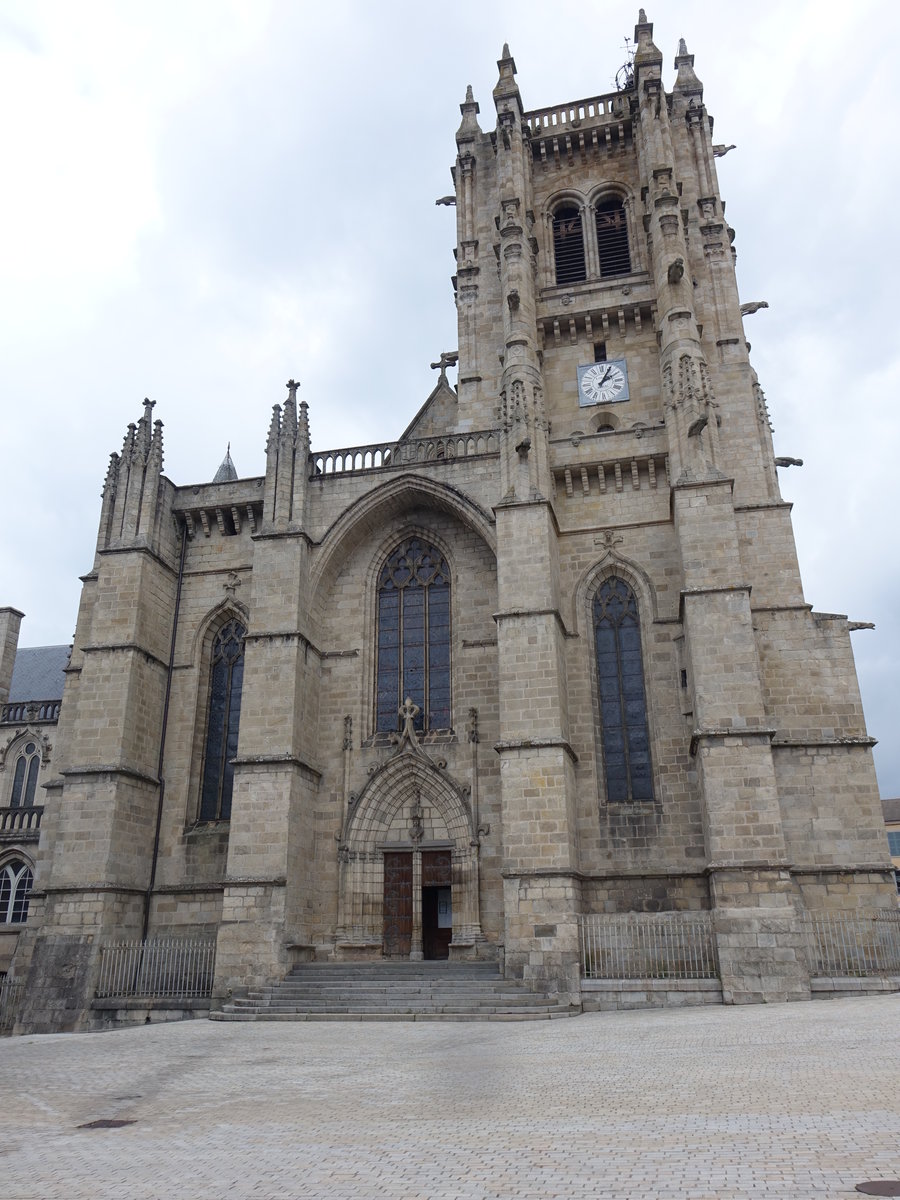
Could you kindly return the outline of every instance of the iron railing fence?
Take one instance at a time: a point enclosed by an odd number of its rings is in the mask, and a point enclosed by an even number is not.
[[[115,942],[102,946],[97,998],[126,998],[137,997],[155,999],[177,998],[193,999],[210,997],[212,990],[215,956],[215,938],[166,937]]]
[[[814,976],[862,976],[900,973],[900,910],[871,910],[866,912],[808,912],[803,918],[810,974]]]
[[[718,977],[718,963],[712,914],[708,912],[651,914],[582,914],[579,919],[583,977],[597,979],[705,979]]]
[[[11,979],[2,978],[0,982],[0,1033],[11,1033],[24,995],[25,981],[21,979]]]

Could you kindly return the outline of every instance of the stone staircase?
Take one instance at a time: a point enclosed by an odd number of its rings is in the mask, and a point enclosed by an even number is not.
[[[502,979],[497,963],[428,961],[410,962],[310,963],[295,966],[282,982],[252,990],[210,1015],[210,1019],[223,1021],[302,1020],[398,1021],[533,1020],[572,1016],[581,1011],[531,990],[521,982]]]

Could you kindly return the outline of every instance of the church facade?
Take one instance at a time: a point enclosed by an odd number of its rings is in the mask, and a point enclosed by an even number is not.
[[[281,977],[303,960],[497,959],[506,975],[579,1003],[579,923],[587,914],[713,911],[724,1000],[742,1002],[810,997],[800,924],[805,912],[896,907],[879,797],[845,617],[815,613],[803,596],[787,503],[781,499],[766,402],[748,356],[732,246],[716,176],[712,127],[692,58],[682,43],[671,90],[642,12],[632,72],[619,92],[536,111],[525,110],[506,47],[486,129],[470,88],[455,141],[457,351],[443,356],[438,386],[398,440],[326,452],[311,449],[308,411],[293,380],[270,418],[265,477],[238,479],[228,457],[213,483],[179,487],[163,474],[162,426],[149,401],[107,469],[95,561],[85,581],[47,793],[30,915],[14,968],[30,979],[23,1027],[76,1028],[86,1017],[103,939],[164,934],[216,936],[216,999]]]

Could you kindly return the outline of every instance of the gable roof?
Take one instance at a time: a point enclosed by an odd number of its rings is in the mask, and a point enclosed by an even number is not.
[[[68,664],[71,646],[66,645],[23,648],[17,650],[8,700],[13,703],[62,699],[65,669]]]

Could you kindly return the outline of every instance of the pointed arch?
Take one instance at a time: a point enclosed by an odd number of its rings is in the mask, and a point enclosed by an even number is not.
[[[410,750],[397,754],[372,776],[346,818],[340,852],[339,942],[368,947],[376,954],[382,953],[385,922],[385,855],[418,860],[425,852],[438,847],[450,855],[453,945],[470,947],[482,937],[480,922],[478,841],[473,834],[471,810],[464,791],[423,753]]]
[[[465,494],[452,486],[411,473],[402,475],[372,490],[348,507],[326,532],[320,544],[317,560],[311,572],[311,607],[317,607],[343,563],[361,542],[371,538],[373,531],[405,517],[414,508],[421,507],[452,516],[466,528],[476,533],[496,557],[496,535],[494,519],[487,511]]]
[[[620,576],[610,573],[595,591],[592,605],[593,645],[596,667],[606,802],[653,801],[653,791],[650,744],[640,618],[634,590]]]
[[[393,832],[400,832],[403,811],[418,798],[432,811],[425,818],[431,822],[432,840],[450,840],[461,847],[472,838],[470,808],[460,789],[424,755],[407,753],[394,756],[370,778],[348,817],[344,840],[350,850],[373,850]]]
[[[233,760],[237,752],[243,681],[245,624],[239,617],[220,624],[212,639],[208,671],[208,697],[198,816],[200,822],[230,820],[233,783]]]
[[[598,788],[605,803],[654,801],[652,754],[652,713],[643,644],[643,629],[656,618],[656,593],[646,573],[635,563],[618,554],[615,531],[607,531],[609,546],[603,557],[583,574],[575,590],[577,630],[588,647],[594,702],[595,737]]]
[[[13,854],[0,860],[0,926],[23,924],[27,919],[30,895],[33,887],[34,862],[17,849]]]

